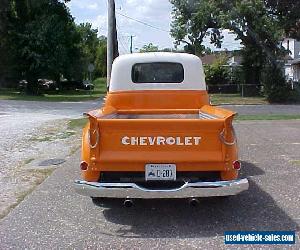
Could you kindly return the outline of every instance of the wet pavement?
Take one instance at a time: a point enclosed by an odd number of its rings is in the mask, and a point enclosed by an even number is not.
[[[88,197],[83,197],[74,193],[73,180],[79,177],[78,163],[79,159],[79,152],[69,159],[7,216],[0,223],[0,230],[1,248],[6,249],[154,249],[299,249],[300,198],[299,194],[300,186],[300,120],[296,121],[240,121],[235,124],[238,136],[240,149],[240,157],[243,162],[241,177],[249,177],[250,185],[249,190],[239,195],[225,199],[209,198],[201,199],[198,207],[194,208],[189,206],[185,200],[161,201],[163,200],[137,202],[133,208],[126,209],[121,206],[121,201],[117,201],[111,208],[102,208],[94,205]],[[223,233],[230,230],[288,230],[297,231],[296,246],[278,245],[254,245],[230,246],[224,245]]]

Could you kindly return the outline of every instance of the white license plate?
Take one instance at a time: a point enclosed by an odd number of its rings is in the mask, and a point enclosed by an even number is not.
[[[146,181],[149,180],[176,180],[176,165],[174,164],[146,164],[145,169],[145,177]]]

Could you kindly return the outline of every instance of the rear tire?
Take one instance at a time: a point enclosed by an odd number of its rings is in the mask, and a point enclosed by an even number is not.
[[[226,195],[228,196],[217,196],[217,199],[223,201],[223,200],[226,201],[229,199],[230,199],[231,195]]]

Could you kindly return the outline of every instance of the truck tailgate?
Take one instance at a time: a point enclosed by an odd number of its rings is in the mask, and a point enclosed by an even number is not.
[[[207,170],[208,164],[212,170],[222,170],[224,167],[225,156],[224,151],[224,145],[220,139],[220,134],[224,129],[226,122],[235,113],[231,113],[223,116],[218,113],[212,114],[200,111],[196,113],[170,114],[136,114],[116,113],[98,118],[97,121],[97,129],[99,132],[99,143],[96,150],[96,157],[97,161],[96,168],[101,171],[119,171],[123,169],[127,171],[143,171],[146,163],[176,163],[178,170],[193,170],[195,165],[204,164]]]

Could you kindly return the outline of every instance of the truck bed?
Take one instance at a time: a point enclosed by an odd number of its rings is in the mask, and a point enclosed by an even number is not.
[[[89,113],[92,145],[98,145],[90,151],[96,163],[93,169],[97,171],[144,171],[145,164],[150,163],[170,163],[177,164],[177,171],[192,171],[200,167],[207,170],[221,171],[224,167],[225,155],[224,144],[220,138],[222,131],[231,131],[231,127],[229,127],[235,113],[230,111],[206,105],[200,109],[182,110],[116,110],[115,112],[105,115]]]
[[[125,114],[115,113],[101,117],[103,119],[192,119],[211,120],[217,119],[221,118],[215,115],[214,115],[199,111],[198,113],[183,113],[163,114]]]

